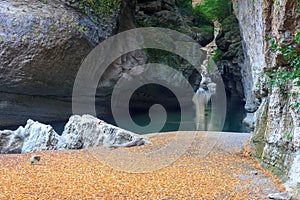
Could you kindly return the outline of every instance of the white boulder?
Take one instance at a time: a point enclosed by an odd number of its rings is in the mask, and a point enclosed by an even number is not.
[[[92,146],[120,146],[136,140],[141,137],[138,135],[107,123],[101,120],[90,115],[85,115],[81,116],[75,115],[70,117],[69,121],[66,125],[61,137],[60,138],[57,147],[59,149],[75,149],[86,148]]]
[[[75,115],[70,117],[69,121],[65,126],[64,130],[61,136],[58,135],[50,125],[46,125],[29,119],[25,127],[20,127],[15,131],[6,130],[4,131],[0,131],[0,153],[23,153],[49,150],[64,149],[80,149],[94,146],[125,147],[138,146],[150,142],[136,134],[133,133],[109,124],[101,120],[90,115],[85,115],[81,116]]]

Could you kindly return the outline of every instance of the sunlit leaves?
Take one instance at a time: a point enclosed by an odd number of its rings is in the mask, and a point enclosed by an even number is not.
[[[173,164],[160,170],[149,173],[137,174],[117,171],[106,166],[96,159],[85,150],[77,151],[53,151],[41,153],[41,162],[37,165],[29,165],[29,159],[32,154],[18,155],[0,155],[0,199],[263,199],[266,195],[263,190],[265,188],[274,188],[278,190],[278,186],[275,183],[275,179],[270,178],[264,184],[262,188],[257,182],[257,177],[251,176],[250,170],[257,170],[262,176],[266,176],[266,171],[262,169],[256,161],[250,157],[239,154],[225,152],[216,147],[207,157],[201,157],[201,145],[197,142],[201,141],[201,136],[196,136],[196,141],[188,152]],[[157,149],[168,141],[170,135],[166,135],[151,139],[152,145],[143,146],[125,149],[126,151],[141,152]],[[243,175],[248,178],[239,178]],[[122,149],[116,149],[112,151],[119,151]]]

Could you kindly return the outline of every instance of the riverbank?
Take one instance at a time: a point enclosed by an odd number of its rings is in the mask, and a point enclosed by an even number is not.
[[[107,166],[90,154],[88,150],[57,151],[40,152],[41,160],[38,165],[30,165],[29,160],[33,153],[14,155],[0,155],[0,199],[115,199],[236,199],[265,199],[269,193],[278,192],[284,190],[279,181],[267,171],[261,168],[257,161],[241,151],[249,134],[224,133],[226,137],[219,137],[211,136],[210,141],[214,143],[214,148],[203,158],[204,149],[199,149],[199,143],[203,138],[203,134],[197,134],[191,148],[180,158],[168,167],[149,173],[130,173],[117,171]],[[145,152],[155,150],[174,137],[174,133],[155,134],[149,138],[152,144],[125,149],[126,151],[137,152]],[[111,151],[123,151],[118,148]]]

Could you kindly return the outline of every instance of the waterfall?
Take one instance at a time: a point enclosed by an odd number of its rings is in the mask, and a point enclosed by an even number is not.
[[[205,118],[205,110],[207,105],[211,98],[211,94],[208,89],[200,87],[199,88],[194,95],[192,100],[195,105],[196,114],[195,119],[196,130],[207,130],[207,124],[208,124]]]
[[[207,52],[207,56],[200,67],[201,67],[201,73],[202,79],[200,85],[200,86],[193,97],[192,101],[195,105],[195,120],[196,130],[202,130],[202,131],[210,129],[213,125],[208,123],[210,122],[206,120],[206,116],[205,112],[209,101],[211,100],[211,96],[215,94],[216,92],[217,84],[212,81],[210,76],[213,75],[213,69],[218,69],[214,66],[210,66],[215,64],[211,64],[211,58],[215,53],[217,46],[214,38],[214,40],[205,47],[201,48]],[[220,29],[220,24],[216,21],[215,23],[214,21],[215,29],[214,34],[216,39]],[[213,67],[212,68],[209,71],[209,67]]]

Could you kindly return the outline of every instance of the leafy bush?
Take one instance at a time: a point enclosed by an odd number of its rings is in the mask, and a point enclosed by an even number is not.
[[[200,4],[198,5],[193,9],[197,12],[202,13],[208,18],[213,21],[217,20],[221,22],[223,20],[227,17],[232,14],[232,11],[231,0],[205,0]]]
[[[200,27],[204,25],[212,26],[214,25],[211,19],[206,16],[202,11],[196,8],[193,8],[192,3],[190,0],[178,0],[177,2],[179,7],[182,14],[188,16],[193,16],[194,19],[193,22],[196,26]]]

